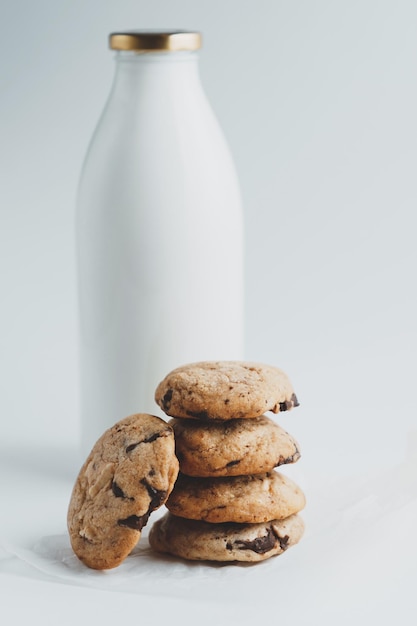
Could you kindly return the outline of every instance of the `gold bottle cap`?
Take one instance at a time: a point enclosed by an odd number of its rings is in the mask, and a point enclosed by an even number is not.
[[[181,31],[151,32],[153,31],[127,31],[123,32],[117,32],[109,34],[109,44],[110,48],[116,50],[144,52],[149,51],[192,51],[200,48],[202,41],[201,33],[197,32]]]

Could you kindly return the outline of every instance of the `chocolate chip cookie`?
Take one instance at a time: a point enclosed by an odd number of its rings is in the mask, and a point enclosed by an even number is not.
[[[197,420],[172,419],[169,423],[174,429],[176,445],[176,454],[180,464],[180,471],[189,476],[201,477],[234,476],[263,473],[283,464],[296,462],[300,457],[298,445],[294,438],[266,415],[253,419],[213,420],[204,423]]]
[[[148,520],[150,513],[162,505],[169,496],[178,474],[178,461],[175,455],[174,433],[171,427],[160,418],[146,414],[136,414],[122,420],[106,431],[96,443],[80,471],[74,486],[69,506],[67,520],[71,544],[75,553],[82,562],[93,569],[110,569],[119,565],[135,546],[141,535],[141,530]]]
[[[174,370],[157,386],[155,400],[165,413],[173,417],[203,420],[218,419],[226,420],[240,418],[251,418],[258,417],[269,411],[276,413],[288,410],[299,405],[290,380],[283,371],[275,367],[255,363],[234,361],[208,361],[185,365]]]
[[[303,509],[305,505],[305,497],[301,489],[289,478],[275,471],[267,473],[232,477],[198,478],[191,477],[180,474],[173,490],[165,505],[171,513],[179,517],[215,523],[231,522],[244,523],[255,523],[264,522],[275,519],[283,519]]]
[[[282,553],[301,539],[304,529],[304,523],[299,515],[293,515],[283,520],[272,520],[267,522],[254,524],[237,524],[231,523],[213,524],[180,518],[168,513],[153,525],[150,531],[149,540],[152,547],[159,552],[164,552],[190,560],[235,561],[257,562]]]

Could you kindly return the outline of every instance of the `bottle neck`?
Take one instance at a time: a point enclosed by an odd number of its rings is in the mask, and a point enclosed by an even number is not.
[[[137,87],[143,88],[145,82],[147,87],[159,83],[176,85],[176,88],[188,87],[193,84],[199,85],[198,53],[193,51],[179,52],[155,52],[137,53],[129,51],[118,51],[115,56],[116,62],[116,70],[114,84],[114,89],[125,88],[133,89]]]

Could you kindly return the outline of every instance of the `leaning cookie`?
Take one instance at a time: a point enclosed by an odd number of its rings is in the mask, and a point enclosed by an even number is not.
[[[283,519],[303,509],[305,505],[305,496],[301,489],[289,478],[275,471],[268,473],[244,476],[208,478],[194,478],[180,474],[173,490],[165,505],[171,513],[179,517],[215,523],[231,522],[244,523],[256,523],[269,521],[273,519]]]
[[[276,413],[288,410],[299,405],[290,381],[283,371],[275,367],[250,362],[228,361],[208,361],[186,365],[173,370],[158,386],[155,393],[155,400],[167,415],[180,418],[193,418],[201,420],[218,419],[252,418],[261,416],[268,411]]]
[[[151,527],[149,541],[154,550],[167,553],[190,560],[195,560],[257,562],[265,560],[273,556],[281,554],[300,540],[304,531],[304,524],[302,518],[298,515],[293,515],[283,520],[272,520],[265,523],[251,524],[211,524],[206,522],[183,519],[167,513]]]
[[[270,418],[262,416],[254,419],[214,420],[205,423],[196,420],[172,419],[169,423],[174,429],[176,445],[176,454],[180,464],[180,471],[189,476],[201,477],[234,476],[263,473],[283,464],[296,462],[300,457],[298,445],[295,439]]]
[[[146,523],[151,512],[161,506],[169,496],[178,474],[178,462],[175,456],[174,434],[171,427],[158,417],[146,414],[136,414],[122,420],[104,433],[95,445],[80,471],[74,486],[69,506],[67,520],[71,544],[76,555],[87,566],[96,569],[109,569],[118,566],[133,549],[141,535],[141,530]]]

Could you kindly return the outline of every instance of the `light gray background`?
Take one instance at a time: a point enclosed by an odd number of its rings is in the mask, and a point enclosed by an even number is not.
[[[416,175],[417,137],[416,38],[417,3],[411,0],[292,1],[100,0],[16,0],[0,4],[2,31],[0,42],[0,122],[1,386],[0,401],[2,441],[30,445],[75,443],[78,436],[77,323],[74,235],[74,206],[77,182],[86,148],[110,88],[113,72],[112,53],[107,50],[107,34],[113,30],[129,28],[197,28],[205,34],[201,60],[202,81],[225,132],[234,155],[242,187],[247,231],[247,358],[281,366],[290,373],[303,407],[285,417],[284,426],[297,436],[302,445],[304,471],[311,467],[329,473],[348,474],[397,462],[405,454],[407,433],[416,427],[415,391],[416,365]]]

